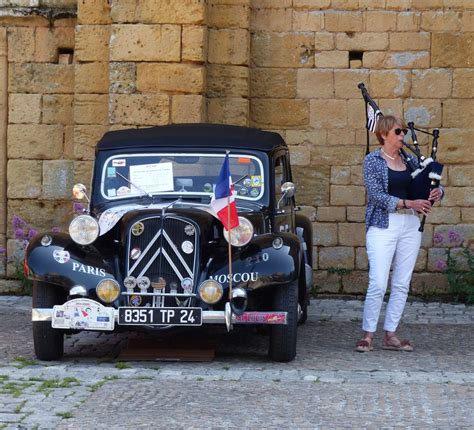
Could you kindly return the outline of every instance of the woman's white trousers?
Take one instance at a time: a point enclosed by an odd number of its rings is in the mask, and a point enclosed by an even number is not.
[[[367,332],[376,332],[377,325],[383,300],[387,287],[390,270],[392,266],[391,290],[386,312],[384,326],[385,331],[395,332],[401,318],[407,298],[412,274],[417,258],[421,242],[422,233],[418,231],[420,224],[418,216],[410,214],[389,213],[389,227],[385,229],[372,226],[367,230],[366,243],[369,265],[369,283],[364,306],[363,321],[363,330]]]

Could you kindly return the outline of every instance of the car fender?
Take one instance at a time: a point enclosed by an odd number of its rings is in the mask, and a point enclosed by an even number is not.
[[[271,233],[257,236],[246,246],[238,249],[232,248],[232,287],[242,287],[248,290],[254,290],[268,286],[285,284],[298,279],[302,258],[303,258],[300,239],[293,233]],[[223,247],[221,252],[216,252],[216,257],[209,261],[201,277],[201,282],[208,278],[218,281],[226,290],[229,285],[229,272],[227,247]],[[278,237],[283,240],[283,245],[277,250],[273,245],[273,241]]]
[[[303,257],[305,268],[309,273],[305,273],[305,277],[300,277],[300,283],[299,287],[300,293],[300,299],[311,290],[313,282],[312,264],[313,252],[313,230],[311,220],[305,215],[297,213],[295,216],[296,232],[302,243],[303,251]],[[304,280],[304,285],[302,284]]]
[[[41,240],[45,235],[38,235],[30,241],[25,253],[25,274],[29,279],[48,283],[68,288],[75,286],[84,286],[87,290],[94,289],[101,280],[106,279],[115,279],[114,272],[112,265],[105,261],[96,249],[92,246],[87,247],[87,252],[73,241],[68,234],[62,233],[47,233],[51,238],[51,242],[48,246],[41,245]]]

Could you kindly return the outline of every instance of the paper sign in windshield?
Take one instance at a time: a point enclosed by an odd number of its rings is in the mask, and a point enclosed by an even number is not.
[[[159,163],[130,166],[130,181],[132,184],[132,193],[140,194],[144,191],[151,193],[170,191],[174,191],[172,162],[166,163]]]

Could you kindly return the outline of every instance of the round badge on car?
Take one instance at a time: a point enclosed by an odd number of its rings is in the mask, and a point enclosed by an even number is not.
[[[132,226],[131,231],[134,236],[140,236],[144,231],[144,224],[141,222],[137,222]]]
[[[141,251],[137,246],[130,251],[130,257],[132,260],[136,260],[140,257],[141,253]]]
[[[184,231],[186,235],[190,236],[194,235],[195,231],[195,229],[193,225],[189,224],[185,226]]]
[[[193,285],[193,281],[191,278],[187,277],[188,278],[183,278],[182,282],[181,280],[181,285],[183,289],[184,293],[189,294],[192,292]]]
[[[194,248],[193,244],[189,241],[185,241],[181,244],[181,248],[185,254],[190,254],[193,252]]]

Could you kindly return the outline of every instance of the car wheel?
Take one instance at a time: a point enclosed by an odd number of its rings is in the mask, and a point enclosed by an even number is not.
[[[33,334],[35,354],[39,360],[48,361],[60,359],[63,355],[64,351],[64,338],[63,331],[58,329],[53,329],[51,325],[51,321],[33,321]],[[64,302],[62,293],[57,286],[46,283],[33,281],[33,308],[51,308],[55,305],[61,304]]]
[[[298,316],[298,282],[292,282],[288,284],[280,286],[276,289],[273,299],[273,310],[287,312],[287,325],[276,325],[271,327],[269,354],[272,360],[282,362],[287,362],[293,360],[296,355],[297,332]]]

